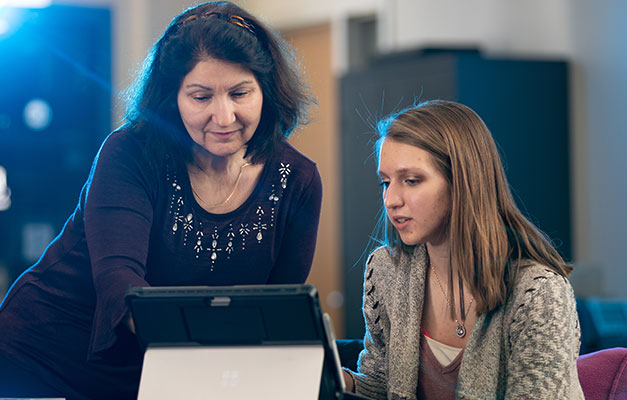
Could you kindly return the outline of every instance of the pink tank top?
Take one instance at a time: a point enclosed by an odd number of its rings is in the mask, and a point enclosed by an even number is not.
[[[452,362],[446,366],[442,366],[435,357],[423,334],[420,343],[420,357],[417,394],[417,400],[455,400],[455,391],[457,379],[464,351],[462,350]]]

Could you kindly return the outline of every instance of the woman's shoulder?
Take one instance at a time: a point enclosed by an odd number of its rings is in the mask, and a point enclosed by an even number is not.
[[[366,267],[373,267],[373,268],[377,265],[392,262],[392,259],[389,246],[379,246],[370,252],[367,258],[366,263]]]
[[[121,127],[110,133],[104,140],[101,146],[100,153],[114,153],[119,156],[122,155],[128,155],[135,158],[143,154],[144,152],[146,141],[146,135],[142,133],[131,130],[125,127]]]
[[[531,261],[521,262],[516,281],[515,288],[519,290],[527,290],[532,287],[545,286],[551,286],[569,288],[570,286],[567,278],[546,265]]]
[[[416,273],[424,263],[426,259],[426,249],[424,245],[413,246],[409,252],[393,249],[389,246],[385,245],[377,248],[370,252],[366,262],[366,275],[372,275],[375,270],[378,276],[386,276],[391,275],[394,280],[406,281],[408,275]],[[398,250],[398,254],[394,253]]]
[[[372,282],[380,280],[387,280],[384,276],[389,274],[390,269],[393,264],[393,259],[390,253],[390,248],[387,246],[380,246],[371,251],[366,259],[364,271],[364,283]]]
[[[289,164],[302,170],[313,170],[317,168],[315,161],[314,161],[300,151],[290,143],[285,140],[279,144],[276,159],[278,163]]]
[[[120,128],[109,134],[104,140],[100,148],[92,166],[92,173],[99,171],[108,175],[117,177],[130,174],[145,177],[155,175],[154,163],[150,160],[148,152],[146,150],[146,136],[142,133]]]
[[[567,278],[547,266],[533,262],[525,262],[519,269],[509,302],[514,304],[513,309],[523,307],[527,308],[534,307],[556,307],[561,304],[570,303],[574,303],[574,292]]]

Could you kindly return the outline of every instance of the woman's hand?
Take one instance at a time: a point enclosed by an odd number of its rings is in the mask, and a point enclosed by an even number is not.
[[[135,330],[134,321],[132,317],[132,314],[129,312],[125,318],[124,321],[124,323],[133,334],[135,334]]]
[[[345,386],[345,391],[347,392],[354,393],[355,389],[355,381],[353,375],[348,372],[344,369],[342,369],[342,371],[346,387]]]

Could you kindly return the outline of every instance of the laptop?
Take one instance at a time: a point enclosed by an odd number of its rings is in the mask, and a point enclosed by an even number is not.
[[[330,318],[321,311],[317,289],[311,285],[255,285],[257,286],[195,287],[131,287],[125,295],[133,317],[137,337],[145,352],[138,399],[160,400],[172,398],[238,400],[254,398],[320,400],[339,400],[344,398],[344,383]]]

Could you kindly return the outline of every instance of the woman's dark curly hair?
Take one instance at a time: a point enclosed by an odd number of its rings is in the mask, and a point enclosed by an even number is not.
[[[246,156],[250,156],[253,163],[264,162],[275,150],[280,142],[291,135],[296,127],[305,122],[309,105],[313,102],[308,89],[301,79],[291,48],[280,37],[243,9],[229,2],[215,1],[193,7],[175,17],[159,40],[155,44],[145,61],[141,74],[127,92],[127,105],[125,117],[125,127],[130,130],[148,132],[147,150],[156,163],[160,164],[168,152],[174,152],[185,161],[191,161],[193,143],[182,122],[177,106],[177,93],[184,78],[200,61],[211,58],[238,64],[250,70],[258,80],[263,94],[263,104],[259,126],[247,146]]]

